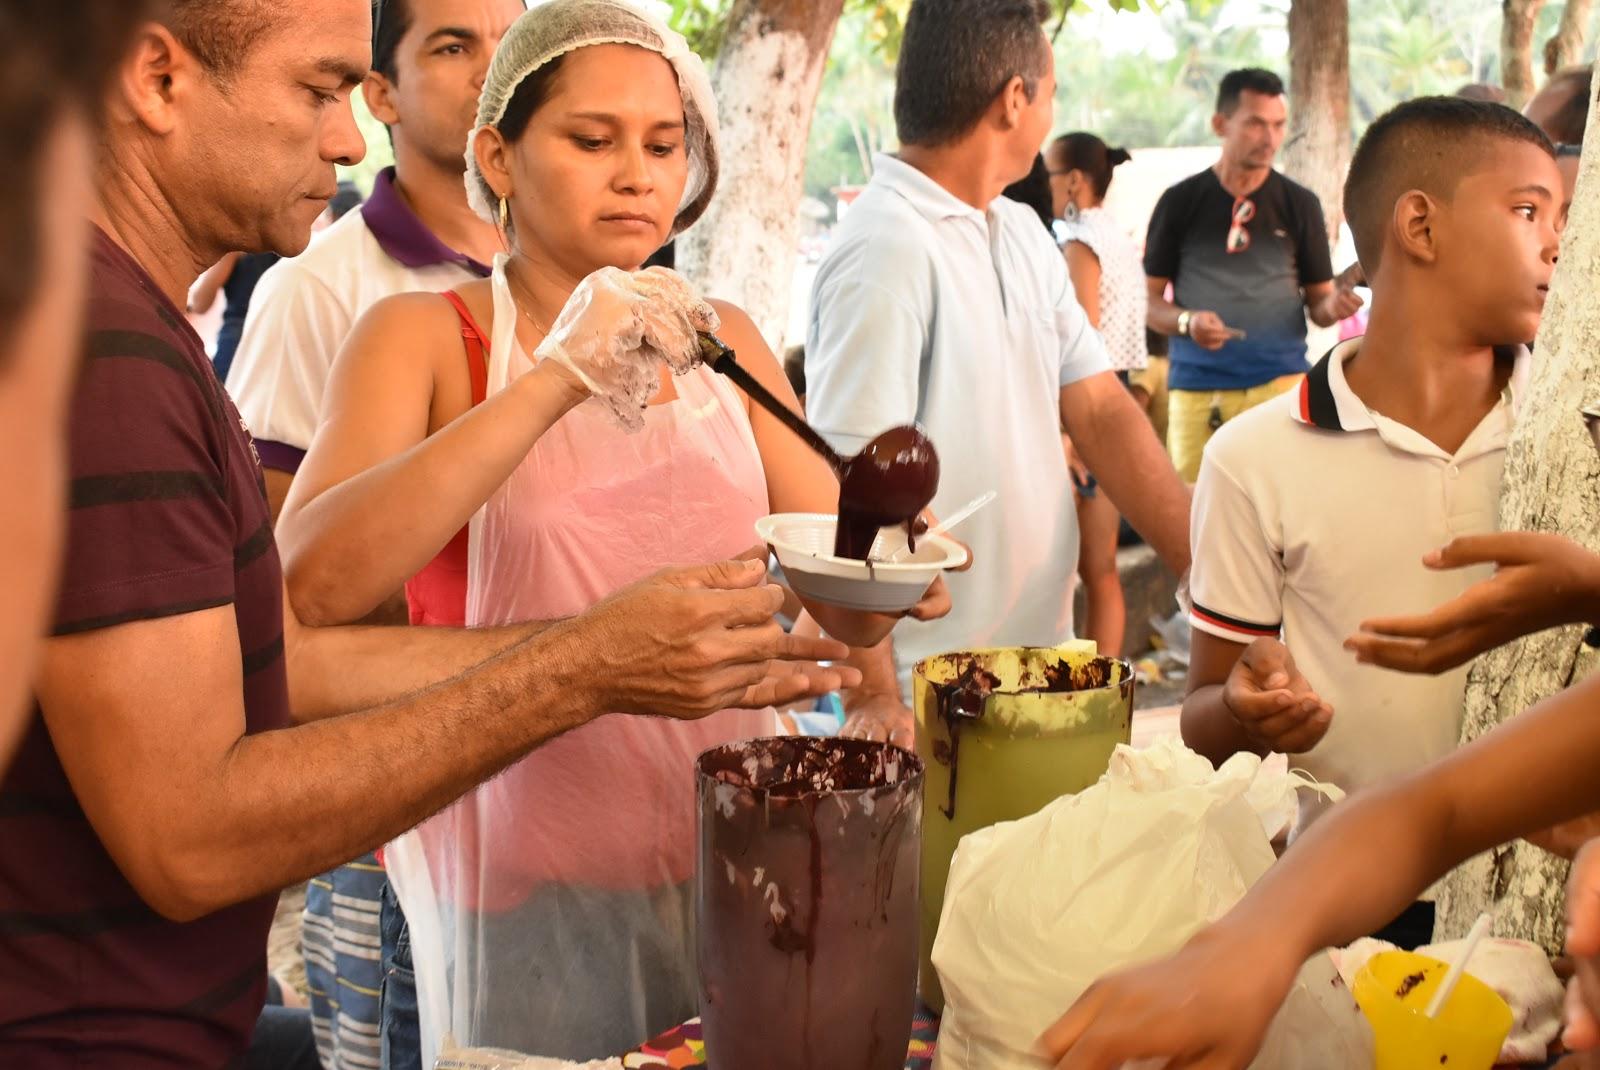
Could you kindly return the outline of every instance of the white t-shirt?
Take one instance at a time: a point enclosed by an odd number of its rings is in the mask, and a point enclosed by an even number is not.
[[[1060,387],[1109,369],[1103,343],[1076,300],[1062,255],[1032,209],[1001,197],[984,212],[964,203],[921,172],[894,157],[879,155],[872,180],[844,217],[816,278],[806,353],[808,418],[835,446],[848,455],[891,426],[921,423],[940,451],[941,481],[932,509],[946,515],[990,489],[999,496],[955,533],[974,548],[973,569],[946,577],[955,606],[949,617],[932,623],[905,621],[895,629],[896,660],[903,687],[916,660],[950,650],[995,645],[1051,645],[1072,637],[1072,585],[1079,555],[1076,516],[1060,436]]]
[[[1300,389],[1245,413],[1219,429],[1205,451],[1192,505],[1192,626],[1235,643],[1280,635],[1312,687],[1335,711],[1327,734],[1311,752],[1291,756],[1291,765],[1351,792],[1416,770],[1452,751],[1458,743],[1467,668],[1433,676],[1408,674],[1359,663],[1341,644],[1368,618],[1426,612],[1490,575],[1489,566],[1446,571],[1426,570],[1420,558],[1456,537],[1495,531],[1505,448],[1513,424],[1514,403],[1528,375],[1529,356],[1521,350],[1506,394],[1452,457],[1411,428],[1369,410],[1346,384],[1342,364],[1359,350],[1359,338],[1339,345],[1309,372]],[[1302,828],[1320,808],[1302,808]]]
[[[1103,207],[1084,209],[1071,218],[1057,221],[1054,229],[1061,244],[1080,242],[1098,258],[1101,270],[1098,288],[1100,332],[1104,338],[1112,368],[1119,371],[1140,370],[1148,365],[1146,322],[1148,299],[1146,279],[1139,250],[1133,239],[1117,223],[1114,216]]]
[[[266,466],[293,471],[314,435],[329,374],[336,355],[360,316],[378,300],[404,292],[440,292],[486,275],[488,269],[445,247],[415,216],[393,187],[391,170],[382,173],[368,202],[327,229],[300,256],[277,263],[263,276],[252,297],[242,337],[225,385],[256,438]]]

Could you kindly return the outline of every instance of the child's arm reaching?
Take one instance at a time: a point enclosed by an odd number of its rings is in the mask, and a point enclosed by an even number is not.
[[[1563,1044],[1570,1050],[1592,1052],[1600,1048],[1600,841],[1594,841],[1580,851],[1572,867],[1567,890],[1567,953],[1574,958],[1575,974],[1569,983]]]
[[[1111,1070],[1129,1059],[1168,1057],[1219,1069],[1247,1066],[1302,963],[1319,949],[1345,944],[1383,925],[1438,877],[1472,855],[1527,832],[1600,808],[1600,677],[1595,677],[1545,702],[1421,773],[1346,801],[1312,827],[1230,913],[1171,958],[1105,979],[1090,988],[1040,1042],[1052,1065],[1069,1070]]]

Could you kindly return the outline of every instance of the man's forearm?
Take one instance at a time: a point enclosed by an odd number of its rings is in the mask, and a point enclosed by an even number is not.
[[[1254,931],[1278,934],[1306,954],[1323,947],[1342,946],[1382,925],[1452,867],[1502,842],[1583,815],[1600,805],[1600,782],[1584,757],[1600,749],[1600,720],[1592,716],[1600,690],[1600,678],[1590,678],[1526,711],[1483,738],[1398,782],[1359,792],[1317,821],[1229,915]]]
[[[1271,958],[1292,969],[1323,948],[1344,946],[1388,923],[1456,861],[1440,833],[1449,823],[1449,804],[1414,780],[1363,793],[1336,807],[1313,826],[1219,924],[1215,936],[1229,940],[1246,933],[1250,941],[1267,932],[1286,944],[1270,952]],[[1358,880],[1348,879],[1354,872],[1364,875]]]
[[[562,624],[520,642],[481,668],[382,707],[281,731],[247,735],[234,746],[209,797],[209,818],[189,830],[198,840],[188,852],[179,844],[174,854],[189,871],[181,883],[188,903],[183,912],[198,916],[223,906],[278,889],[359,856],[407,830],[543,742],[586,722],[597,712],[597,701],[576,669],[581,654]]]
[[[291,710],[297,722],[304,723],[382,705],[449,679],[504,652],[548,627],[544,622],[484,629],[357,626],[312,628],[286,618],[285,656],[290,683]]]
[[[1328,294],[1318,300],[1314,301],[1308,309],[1308,315],[1313,324],[1321,328],[1329,328],[1341,321],[1334,307],[1335,294]]]
[[[1147,326],[1158,333],[1171,336],[1179,335],[1178,320],[1180,313],[1184,310],[1163,296],[1149,296],[1147,308]]]
[[[862,675],[861,685],[843,690],[841,697],[847,715],[855,706],[877,696],[891,696],[906,704],[911,696],[902,695],[893,655],[893,638],[891,634],[873,647],[853,647],[845,663],[858,669]]]
[[[1098,392],[1092,405],[1074,406],[1071,415],[1083,412],[1092,426],[1082,429],[1069,420],[1068,431],[1087,465],[1132,526],[1148,541],[1175,575],[1182,576],[1190,565],[1189,519],[1191,495],[1137,404],[1120,386],[1114,390]]]

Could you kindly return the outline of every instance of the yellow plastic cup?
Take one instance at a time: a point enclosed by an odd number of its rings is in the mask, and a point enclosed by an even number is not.
[[[1513,1024],[1513,1011],[1497,993],[1469,973],[1462,976],[1458,986],[1436,1018],[1426,1017],[1427,1005],[1449,971],[1447,962],[1405,951],[1389,951],[1374,956],[1357,974],[1352,985],[1353,995],[1374,1030],[1377,1070],[1492,1070]]]

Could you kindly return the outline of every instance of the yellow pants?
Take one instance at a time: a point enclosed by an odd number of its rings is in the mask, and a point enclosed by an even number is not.
[[[1214,413],[1220,417],[1219,426],[1247,411],[1297,387],[1303,378],[1302,373],[1278,378],[1260,386],[1244,389],[1208,391],[1170,390],[1168,397],[1167,442],[1174,466],[1183,479],[1192,485],[1197,480],[1203,452],[1213,433]]]
[[[1149,398],[1148,413],[1158,438],[1165,445],[1168,419],[1167,384],[1169,361],[1166,357],[1152,355],[1148,359],[1148,364],[1145,369],[1134,371],[1130,373],[1130,385],[1144,389]]]

